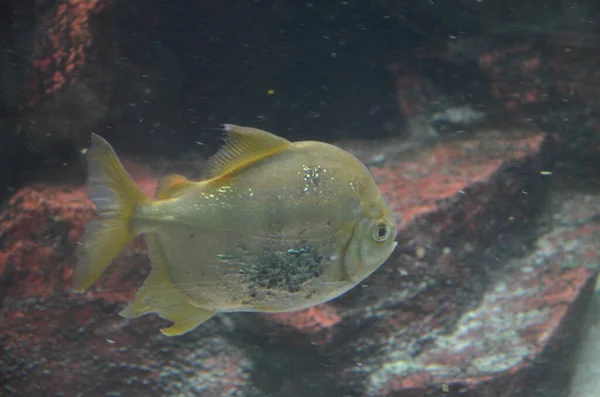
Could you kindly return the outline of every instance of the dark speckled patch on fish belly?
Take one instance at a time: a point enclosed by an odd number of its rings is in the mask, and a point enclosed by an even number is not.
[[[222,255],[221,259],[229,264],[230,277],[239,277],[240,286],[245,292],[240,304],[250,309],[258,308],[276,310],[295,305],[300,301],[311,298],[318,291],[315,282],[327,277],[327,271],[332,267],[332,257],[331,250],[326,248],[333,246],[334,239],[330,238],[322,244],[317,244],[306,241],[295,241],[285,245],[283,241],[277,242],[267,242],[260,251],[240,256]],[[237,276],[231,273],[232,269],[237,269]]]
[[[247,257],[240,264],[240,273],[245,275],[244,280],[252,290],[278,290],[291,293],[299,292],[303,284],[312,279],[322,275],[325,260],[323,255],[314,244],[304,243],[296,246],[285,251],[266,251],[263,255]]]

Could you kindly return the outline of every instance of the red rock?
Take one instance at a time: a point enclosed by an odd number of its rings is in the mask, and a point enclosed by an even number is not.
[[[61,189],[41,187],[31,187],[18,192],[10,201],[0,216],[0,238],[2,245],[0,252],[0,267],[3,275],[20,281],[9,285],[5,294],[18,299],[33,297],[47,297],[67,283],[73,271],[65,262],[65,255],[70,253],[79,235],[90,216],[90,204],[83,191],[66,188]]]
[[[333,336],[332,331],[333,327],[338,324],[341,318],[337,313],[334,307],[328,304],[323,304],[298,312],[293,312],[270,314],[264,315],[267,319],[277,324],[292,327],[302,333],[309,335],[311,341],[315,344],[324,344],[332,340]]]
[[[598,85],[600,74],[595,66],[598,62],[598,54],[590,49],[589,36],[567,31],[548,32],[548,36],[529,37],[510,44],[500,44],[504,39],[491,39],[497,43],[491,45],[490,37],[450,38],[443,51],[432,51],[428,46],[417,51],[417,56],[393,63],[390,68],[395,79],[398,108],[411,121],[422,115],[428,116],[435,104],[444,103],[444,96],[428,74],[422,70],[432,63],[440,62],[439,68],[445,75],[447,66],[453,64],[461,69],[467,59],[477,64],[487,83],[481,82],[481,89],[471,92],[457,82],[451,90],[471,98],[471,102],[480,105],[489,117],[502,123],[510,121],[532,125],[554,134],[561,150],[557,152],[560,161],[576,163],[583,167],[598,169],[600,143]],[[427,135],[425,128],[415,128],[416,133]],[[480,79],[469,74],[469,85]]]
[[[403,356],[397,352],[392,354],[384,366],[373,371],[369,376],[368,395],[388,396],[393,395],[443,395],[444,389],[456,392],[483,395],[483,390],[495,390],[496,395],[518,395],[520,389],[539,385],[540,379],[534,371],[537,358],[547,354],[561,344],[566,332],[577,334],[577,325],[570,322],[570,302],[576,302],[580,296],[590,296],[593,290],[594,282],[593,272],[582,268],[565,270],[555,267],[540,268],[536,269],[526,267],[505,275],[491,286],[476,309],[466,312],[458,322],[453,333],[438,336],[418,357]]]
[[[29,73],[28,92],[30,96],[29,105],[34,106],[41,99],[57,92],[76,81],[89,56],[87,52],[92,42],[91,18],[100,12],[109,4],[105,0],[70,0],[68,1],[61,1],[45,10],[35,31],[34,50],[34,58]]]
[[[395,63],[389,66],[395,81],[397,93],[397,100],[399,109],[407,116],[413,115],[419,112],[422,107],[433,100],[437,99],[438,94],[433,88],[416,73],[400,63]]]
[[[422,150],[417,160],[400,162],[384,168],[372,168],[373,173],[383,194],[387,196],[400,219],[399,225],[401,229],[413,221],[416,216],[436,209],[437,203],[461,193],[466,199],[478,200],[487,198],[469,195],[466,190],[471,186],[484,182],[509,160],[517,161],[537,152],[544,139],[543,134],[525,136],[481,136],[477,139],[439,145],[429,149]],[[480,214],[465,208],[469,219],[464,221],[476,220]],[[478,202],[465,203],[474,210],[486,208]]]
[[[73,260],[70,256],[87,223],[92,217],[93,205],[87,197],[83,188],[60,186],[33,186],[19,191],[14,195],[0,214],[0,273],[19,282],[9,284],[5,294],[15,299],[36,298],[46,298],[55,293],[62,293],[69,289],[73,268]],[[131,286],[129,281],[123,280],[119,274],[128,272],[132,266],[132,260],[112,267],[118,272],[111,272],[98,291],[86,294],[89,298],[101,296],[111,301],[122,301],[130,298],[135,290]],[[156,186],[156,177],[152,177],[149,168],[125,162],[126,167],[136,175],[136,181],[144,193],[152,197]],[[145,254],[145,247],[138,240],[123,256],[130,256],[141,253]]]

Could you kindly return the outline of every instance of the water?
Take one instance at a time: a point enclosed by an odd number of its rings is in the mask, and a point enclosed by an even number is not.
[[[0,217],[0,396],[314,396],[593,396],[598,387],[598,292],[596,276],[600,260],[600,148],[597,58],[599,7],[593,0],[543,1],[345,1],[315,2],[287,0],[240,1],[183,0],[178,2],[105,0],[22,2],[0,1],[0,197],[3,201]],[[86,151],[92,131],[109,140],[142,191],[151,197],[162,175],[176,172],[195,180],[201,178],[208,158],[221,146],[223,122],[260,128],[292,140],[320,140],[338,145],[366,164],[396,215],[398,248],[380,269],[339,298],[299,312],[219,314],[182,337],[164,337],[158,330],[170,324],[154,315],[127,320],[118,315],[149,273],[147,249],[142,238],[128,247],[90,291],[78,295],[70,292],[77,242],[95,209],[85,193]]]

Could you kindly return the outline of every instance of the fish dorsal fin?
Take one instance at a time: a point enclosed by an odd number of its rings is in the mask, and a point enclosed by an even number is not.
[[[287,149],[291,146],[291,142],[283,138],[262,130],[248,127],[238,126],[230,124],[225,124],[224,127],[226,133],[225,144],[217,153],[208,160],[208,164],[207,177],[212,178],[225,176],[233,173],[250,165],[255,162],[273,155]]]
[[[195,182],[193,182],[181,175],[176,174],[168,175],[161,180],[156,189],[155,195],[157,199],[167,199],[176,197],[180,195],[188,188],[193,186]]]

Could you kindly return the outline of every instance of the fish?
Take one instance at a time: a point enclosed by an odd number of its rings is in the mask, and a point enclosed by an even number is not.
[[[334,299],[356,286],[377,269],[390,257],[397,245],[395,215],[385,200],[366,166],[350,153],[334,145],[317,141],[292,141],[256,128],[224,124],[224,145],[208,160],[205,174],[198,182],[176,174],[166,175],[158,184],[154,199],[143,194],[123,166],[110,144],[98,134],[92,134],[87,156],[87,195],[95,205],[96,217],[88,223],[76,249],[77,262],[72,281],[73,292],[82,293],[89,289],[127,245],[140,235],[145,239],[151,264],[150,273],[120,315],[128,319],[153,313],[170,322],[161,332],[168,336],[182,335],[194,329],[217,313],[240,312],[261,312],[272,313],[297,311]]]

